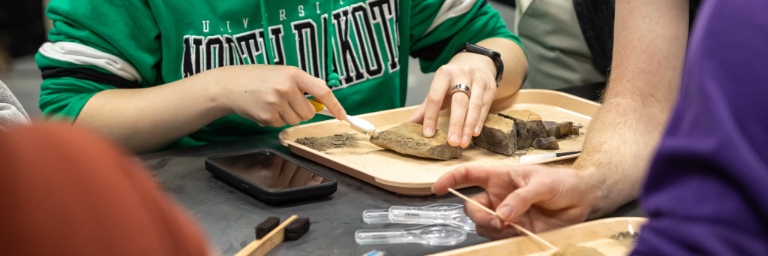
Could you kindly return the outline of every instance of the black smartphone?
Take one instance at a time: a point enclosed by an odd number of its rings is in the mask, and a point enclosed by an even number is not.
[[[206,169],[221,180],[267,204],[284,204],[326,197],[334,193],[338,187],[335,179],[319,170],[313,168],[298,161],[294,158],[272,149],[255,149],[242,152],[223,155],[211,156],[205,162]]]

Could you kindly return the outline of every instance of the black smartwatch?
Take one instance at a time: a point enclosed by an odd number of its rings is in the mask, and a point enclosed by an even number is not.
[[[480,46],[468,43],[466,43],[456,50],[454,54],[455,55],[461,52],[467,52],[479,54],[487,56],[492,59],[495,65],[496,69],[496,80],[497,84],[502,80],[503,72],[504,68],[500,53],[494,51]]]

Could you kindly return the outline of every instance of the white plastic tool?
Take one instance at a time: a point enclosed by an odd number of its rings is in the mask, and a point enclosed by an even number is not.
[[[408,243],[417,243],[433,245],[454,245],[463,242],[466,238],[466,232],[463,228],[449,224],[441,223],[421,226],[405,229],[379,229],[357,230],[355,233],[355,242],[362,245],[373,244],[385,244]]]
[[[545,160],[569,155],[578,154],[581,152],[579,151],[573,151],[569,152],[555,153],[550,153],[531,155],[525,155],[520,157],[520,164],[524,164],[537,162]]]
[[[359,118],[352,116],[347,115],[345,121],[351,124],[352,128],[362,133],[367,134],[374,134],[376,129],[374,125],[369,122]],[[309,100],[315,109],[316,113],[332,117],[334,116],[330,112],[323,104],[313,100]]]
[[[447,223],[463,227],[467,232],[476,233],[476,224],[463,212],[463,205],[451,203],[439,203],[421,207],[399,206],[393,206],[388,209],[378,209],[364,210],[363,217],[364,222],[369,224],[380,223],[426,224]]]

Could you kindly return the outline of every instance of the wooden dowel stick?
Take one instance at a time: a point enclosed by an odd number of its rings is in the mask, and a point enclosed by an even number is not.
[[[450,192],[462,198],[467,201],[476,205],[482,209],[495,216],[506,223],[511,225],[517,229],[525,233],[531,237],[536,239],[542,243],[555,250],[557,250],[557,248],[545,240],[524,228],[512,222],[507,222],[502,219],[496,212],[491,210],[478,202],[470,198],[451,188],[447,188]]]

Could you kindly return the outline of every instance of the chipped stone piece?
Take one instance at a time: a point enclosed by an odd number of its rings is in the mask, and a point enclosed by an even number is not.
[[[546,131],[545,127],[540,116],[539,115],[528,110],[511,110],[507,111],[501,112],[498,115],[515,121],[515,126],[517,134],[517,149],[524,149],[532,146],[533,141],[538,138],[543,138],[548,137]]]
[[[510,156],[517,150],[517,134],[514,121],[495,114],[488,114],[481,132],[477,137],[473,137],[472,142],[477,146],[485,149],[489,151],[499,153]]]
[[[558,142],[555,137],[548,137],[544,138],[538,138],[534,141],[533,146],[533,147],[537,149],[550,150],[555,150],[559,149],[559,145]]]
[[[572,127],[569,133],[570,135],[574,135],[578,136],[579,134],[579,128],[577,127]]]
[[[409,123],[405,123],[377,133],[371,136],[370,142],[380,147],[400,153],[419,157],[443,160],[447,160],[461,156],[461,148],[450,146],[447,140],[447,136],[444,132],[437,130],[432,138],[423,137],[423,127],[421,124]]]
[[[558,138],[563,138],[571,134],[571,131],[573,127],[573,122],[563,122],[559,123],[551,121],[543,121],[546,130],[547,136],[552,137]]]

